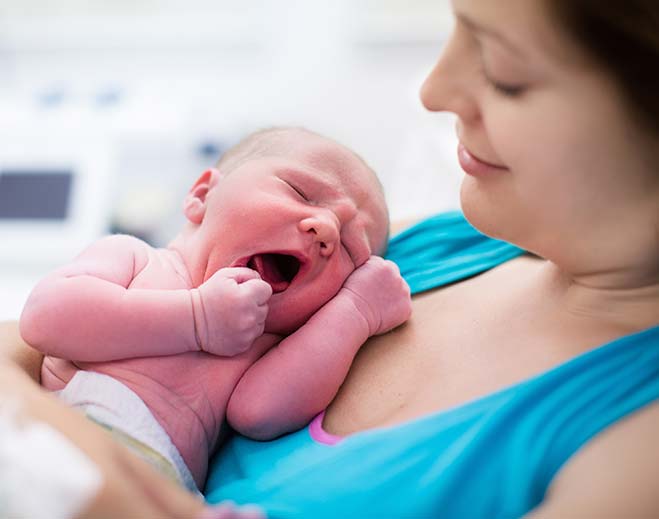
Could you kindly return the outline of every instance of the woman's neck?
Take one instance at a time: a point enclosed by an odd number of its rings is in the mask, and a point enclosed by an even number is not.
[[[551,261],[545,261],[539,265],[532,282],[533,289],[546,296],[546,303],[554,305],[555,309],[575,317],[622,328],[628,332],[639,331],[659,324],[659,266],[654,273],[649,270],[644,272],[634,269],[626,272],[621,269],[591,273],[573,273],[563,270]]]

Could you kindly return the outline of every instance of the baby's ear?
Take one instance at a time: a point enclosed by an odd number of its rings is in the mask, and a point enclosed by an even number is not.
[[[196,181],[184,199],[183,208],[184,214],[190,222],[199,225],[203,220],[207,205],[206,201],[208,193],[211,188],[215,183],[220,174],[218,170],[212,168],[204,172]]]

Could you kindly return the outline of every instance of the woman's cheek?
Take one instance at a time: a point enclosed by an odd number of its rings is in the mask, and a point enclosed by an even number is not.
[[[490,101],[489,110],[483,112],[483,124],[491,147],[501,164],[510,169],[514,170],[519,161],[526,154],[525,150],[537,140],[538,128],[537,120],[524,108],[524,104],[514,99],[494,99]],[[498,95],[492,92],[493,96]]]

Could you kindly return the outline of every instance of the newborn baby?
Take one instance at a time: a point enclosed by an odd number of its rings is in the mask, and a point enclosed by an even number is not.
[[[299,128],[277,128],[254,133],[226,153],[216,167],[203,173],[184,199],[185,227],[166,248],[156,249],[132,236],[116,235],[103,238],[40,282],[31,293],[19,322],[22,338],[45,354],[41,384],[84,412],[147,461],[194,491],[203,485],[209,458],[229,424],[241,433],[257,439],[269,439],[303,426],[329,404],[342,382],[357,351],[369,336],[384,333],[407,320],[411,312],[410,291],[394,264],[374,255],[384,252],[388,234],[388,217],[382,189],[373,171],[353,152],[329,139]]]

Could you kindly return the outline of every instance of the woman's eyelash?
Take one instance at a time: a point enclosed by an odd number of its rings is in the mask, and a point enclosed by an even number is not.
[[[494,80],[488,72],[485,66],[485,61],[482,48],[479,43],[480,64],[479,68],[481,74],[484,78],[489,86],[496,92],[507,97],[516,97],[524,93],[526,87],[523,85],[513,85],[504,83]]]
[[[522,85],[513,85],[500,82],[493,79],[491,77],[487,72],[482,66],[481,71],[485,79],[489,86],[493,88],[496,92],[508,97],[515,97],[519,96],[524,92],[526,87]]]
[[[501,94],[505,96],[512,97],[516,97],[520,95],[524,92],[524,87],[516,85],[509,85],[498,82],[492,80],[488,80],[489,83],[494,90]]]

